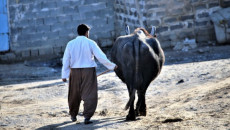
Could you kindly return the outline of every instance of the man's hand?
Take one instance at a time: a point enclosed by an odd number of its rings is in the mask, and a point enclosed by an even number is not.
[[[66,82],[68,80],[65,78],[61,80],[64,82]]]

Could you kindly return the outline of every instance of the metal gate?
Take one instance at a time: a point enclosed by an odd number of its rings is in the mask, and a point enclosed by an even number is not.
[[[7,0],[0,0],[0,52],[7,51],[9,50],[9,34],[8,21],[7,6]]]

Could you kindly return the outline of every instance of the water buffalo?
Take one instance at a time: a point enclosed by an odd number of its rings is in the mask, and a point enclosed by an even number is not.
[[[112,61],[119,67],[115,71],[116,74],[127,86],[129,94],[129,100],[125,108],[126,110],[130,108],[127,117],[126,115],[126,120],[135,120],[137,116],[146,116],[146,111],[145,94],[147,89],[149,85],[159,74],[161,70],[165,60],[164,53],[157,38],[153,36],[153,33],[149,34],[144,28],[137,28],[133,34],[118,37],[115,42],[112,48],[111,55]],[[136,110],[134,110],[134,105],[135,95],[136,91],[138,96],[138,100],[136,104]]]

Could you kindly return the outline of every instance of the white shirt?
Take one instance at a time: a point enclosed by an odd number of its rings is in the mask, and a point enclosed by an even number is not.
[[[84,68],[97,67],[97,65],[95,61],[94,56],[98,59],[99,62],[109,69],[112,70],[114,69],[116,65],[108,60],[106,56],[99,47],[96,43],[96,42],[84,36],[79,36],[69,42],[68,43],[65,50],[63,58],[62,77],[63,78],[68,78],[70,73],[70,69],[73,68]]]

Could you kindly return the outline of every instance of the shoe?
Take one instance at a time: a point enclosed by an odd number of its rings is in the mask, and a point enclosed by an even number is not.
[[[77,119],[76,116],[71,116],[71,119],[74,123]]]
[[[87,124],[85,125],[90,124],[94,122],[90,121],[90,119],[85,119],[84,124]]]

